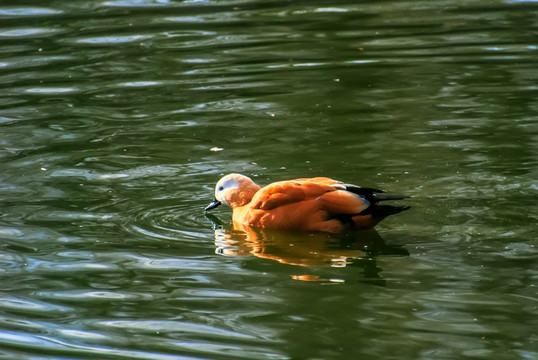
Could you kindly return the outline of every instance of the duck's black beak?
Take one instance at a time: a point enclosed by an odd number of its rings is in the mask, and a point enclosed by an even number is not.
[[[220,204],[221,206],[221,202],[216,199],[214,199],[212,203],[205,207],[205,211],[207,211],[215,208],[219,206]]]

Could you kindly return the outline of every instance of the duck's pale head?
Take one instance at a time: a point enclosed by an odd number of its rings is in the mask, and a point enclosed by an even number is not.
[[[222,204],[224,204],[234,208],[248,204],[254,195],[260,188],[259,186],[252,181],[249,177],[239,174],[228,174],[220,179],[215,186],[215,200],[205,208],[206,211],[217,207]]]

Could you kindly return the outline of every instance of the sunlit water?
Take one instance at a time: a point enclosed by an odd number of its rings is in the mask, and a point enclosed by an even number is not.
[[[538,359],[538,274],[536,242],[538,171],[536,1],[402,1],[346,2],[163,1],[1,2],[0,7],[0,202],[0,359]],[[262,185],[281,179],[322,175],[413,197],[405,201],[413,209],[383,221],[376,230],[339,236],[258,231],[244,232],[230,228],[230,211],[219,208],[206,217],[202,208],[210,202],[215,181],[228,172],[244,172]]]

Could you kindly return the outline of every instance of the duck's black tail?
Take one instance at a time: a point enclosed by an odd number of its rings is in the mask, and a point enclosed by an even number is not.
[[[376,205],[378,206],[373,206],[365,210],[362,214],[370,213],[371,214],[373,218],[382,219],[388,216],[396,214],[401,212],[410,208],[410,206],[402,206],[380,205]]]
[[[391,195],[385,194],[384,195],[385,191],[377,189],[371,188],[367,188],[349,184],[345,184],[346,190],[366,198],[369,202],[373,204],[381,201],[394,200],[400,200],[404,199],[409,198],[408,196],[396,195]],[[398,213],[410,207],[405,207],[400,210],[392,213]],[[392,207],[395,208],[401,208],[399,207]]]

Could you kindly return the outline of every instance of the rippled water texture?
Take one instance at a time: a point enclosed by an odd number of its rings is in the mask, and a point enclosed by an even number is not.
[[[62,1],[1,1],[0,7],[0,359],[538,359],[537,193],[538,189],[537,3],[533,1],[249,1],[174,1],[166,0]],[[412,197],[403,202],[413,208],[384,221],[375,230],[335,236],[231,228],[231,211],[220,208],[206,215],[202,210],[212,199],[215,181],[228,172],[242,172],[263,185],[283,178],[327,176]]]

